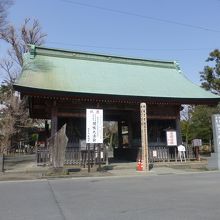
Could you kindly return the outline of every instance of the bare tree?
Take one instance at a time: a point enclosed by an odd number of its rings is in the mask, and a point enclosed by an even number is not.
[[[0,133],[1,141],[1,150],[9,150],[12,146],[13,136],[20,133],[22,128],[21,125],[26,124],[27,124],[28,120],[28,113],[24,107],[25,103],[20,100],[18,95],[13,94],[12,96],[8,91],[12,91],[6,87],[2,86],[4,87],[1,87],[1,96],[3,96],[3,98],[1,97],[3,101],[3,106],[4,106],[1,110],[1,118],[0,125],[1,135]]]
[[[2,39],[10,45],[10,50],[9,48],[8,53],[12,60],[22,67],[23,64],[23,56],[22,58],[23,53],[27,52],[28,48],[27,47],[28,44],[42,45],[44,43],[44,39],[46,36],[46,34],[42,33],[42,31],[39,23],[36,19],[32,22],[31,23],[31,19],[27,18],[26,20],[25,18],[24,24],[21,26],[19,31],[17,31],[15,27],[10,25],[11,26],[8,26],[4,32],[0,33],[0,38]]]
[[[20,100],[19,94],[14,91],[13,86],[14,82],[20,74],[22,69],[23,61],[23,53],[28,52],[28,44],[32,44],[39,45],[43,44],[46,34],[42,33],[42,31],[39,23],[37,20],[25,19],[25,20],[21,27],[18,29],[11,25],[8,25],[0,34],[0,39],[7,43],[9,47],[8,52],[6,57],[0,61],[0,72],[4,80],[1,85],[0,98],[2,105],[0,112],[0,124],[1,149],[5,148],[10,149],[12,143],[13,137],[21,131],[22,127],[26,127],[27,123],[29,122],[27,108],[25,108],[25,100]]]
[[[4,32],[7,27],[7,12],[8,8],[12,5],[13,1],[11,0],[0,0],[0,33]]]
[[[46,36],[42,31],[41,27],[38,21],[36,20],[31,21],[31,19],[27,18],[18,30],[14,26],[10,25],[9,25],[5,28],[3,32],[0,32],[0,39],[7,43],[9,47],[7,57],[2,60],[1,59],[0,65],[1,69],[2,69],[1,73],[3,76],[5,85],[13,84],[18,76],[20,74],[23,63],[23,54],[28,51],[28,44],[42,45]]]

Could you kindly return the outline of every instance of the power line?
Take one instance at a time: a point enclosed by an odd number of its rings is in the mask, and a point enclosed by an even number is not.
[[[155,21],[160,22],[166,23],[173,24],[190,28],[197,29],[205,31],[213,32],[218,33],[220,33],[220,30],[217,30],[201,26],[199,26],[183,23],[170,20],[160,18],[149,16],[139,14],[131,12],[119,10],[117,9],[112,9],[100,6],[83,3],[69,0],[60,0],[61,2],[71,4],[77,5],[85,7],[94,8],[100,10],[107,11],[120,14],[131,16],[138,17],[146,19]]]
[[[120,50],[125,50],[142,51],[197,51],[208,50],[212,50],[215,48],[136,48],[118,47],[100,46],[95,45],[77,44],[65,43],[59,42],[47,41],[46,44],[64,45],[69,46],[79,47],[90,48],[103,49]]]

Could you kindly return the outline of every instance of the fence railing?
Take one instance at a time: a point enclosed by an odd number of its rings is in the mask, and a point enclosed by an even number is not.
[[[71,148],[73,149],[66,149],[65,153],[65,157],[64,164],[67,165],[74,165],[83,166],[85,167],[88,163],[89,154],[87,150],[82,150],[75,148],[77,149]],[[51,163],[51,157],[49,149],[45,148],[46,149],[42,148],[43,149],[37,149],[37,155],[36,153],[37,163],[39,165],[50,165]],[[93,165],[94,165],[99,163],[98,150],[90,150],[90,164]],[[105,162],[106,158],[106,154],[104,150],[101,150],[100,154],[101,154],[100,162],[103,163]]]
[[[178,154],[177,147],[157,146],[153,147],[149,147],[149,161],[150,163],[159,162],[165,162],[178,161],[179,159]],[[72,148],[70,149],[66,149],[65,154],[65,159],[64,164],[67,165],[71,165],[84,166],[84,167],[88,164],[88,160],[89,156],[87,150],[81,150],[77,148]],[[51,156],[49,150],[45,148],[40,148],[38,149],[37,150],[37,164],[40,165],[50,165],[51,163]],[[94,165],[99,163],[98,150],[94,149],[90,150],[90,164]],[[194,160],[195,158],[195,154],[192,147],[190,146],[186,148],[185,154],[186,160]],[[106,160],[106,151],[102,149],[100,155],[101,153],[101,163],[104,163]],[[140,155],[141,151],[140,153],[139,151],[139,157]]]
[[[9,154],[0,154],[0,172],[4,172],[6,170],[21,169],[22,166],[20,165],[24,165],[28,163],[36,161],[35,160],[35,154]]]
[[[152,162],[163,162],[176,161],[180,159],[178,156],[178,154],[177,147],[159,146],[161,147],[154,146],[156,147],[149,147],[149,161]],[[191,160],[195,159],[195,154],[192,147],[185,147],[186,150],[185,153],[186,160]]]
[[[50,153],[48,148],[38,148],[36,151],[36,159],[37,165],[50,165]]]

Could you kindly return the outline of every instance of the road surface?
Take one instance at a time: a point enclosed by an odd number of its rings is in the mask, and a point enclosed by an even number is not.
[[[204,172],[200,173],[177,175],[165,175],[126,177],[84,178],[48,180],[0,182],[0,219],[3,220],[103,220],[137,220],[141,219],[146,220],[180,220],[184,219],[191,220],[220,220],[220,172]]]

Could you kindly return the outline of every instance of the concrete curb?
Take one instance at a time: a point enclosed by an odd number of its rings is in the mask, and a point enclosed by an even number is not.
[[[25,172],[5,173],[1,173],[0,176],[0,181],[4,182],[11,181],[31,181],[45,180],[66,179],[85,179],[91,178],[89,179],[102,178],[129,178],[158,176],[167,175],[165,176],[172,175],[188,175],[206,173],[213,173],[220,172],[219,170],[199,171],[201,170],[185,170],[175,169],[165,168],[162,168],[158,169],[153,169],[148,173],[142,172],[131,169],[118,170],[114,170],[103,172],[93,172],[89,173],[85,172],[81,173],[65,175],[47,175],[44,173],[39,172],[37,173]]]

